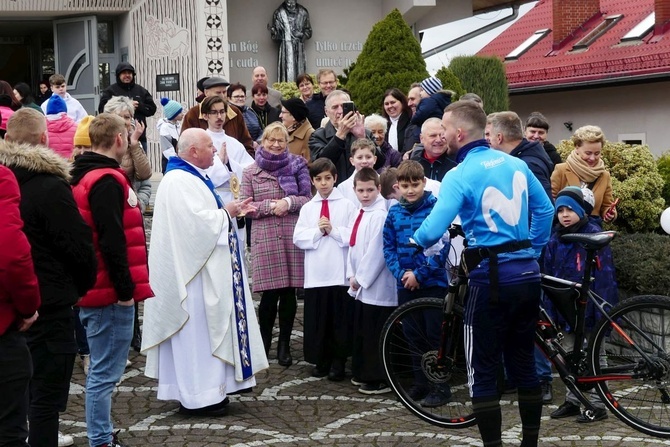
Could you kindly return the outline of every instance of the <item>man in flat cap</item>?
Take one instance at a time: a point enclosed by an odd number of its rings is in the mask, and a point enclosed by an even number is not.
[[[226,90],[230,83],[225,78],[218,76],[211,76],[203,82],[204,92],[205,97],[214,96],[218,95],[224,99],[228,105],[223,129],[227,135],[236,139],[243,144],[247,152],[253,157],[256,155],[253,147],[253,141],[246,126],[242,113],[236,106],[227,101]],[[208,123],[201,111],[201,105],[199,102],[187,112],[183,120],[181,131],[191,128],[201,128],[207,131]]]

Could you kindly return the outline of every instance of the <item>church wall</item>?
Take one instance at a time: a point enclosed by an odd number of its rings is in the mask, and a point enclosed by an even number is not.
[[[298,4],[304,6],[310,12],[310,20],[313,31],[312,38],[305,42],[306,59],[308,72],[314,74],[321,68],[332,68],[339,74],[355,60],[360,52],[373,24],[382,19],[387,12],[382,12],[382,1],[341,0],[326,2],[319,0],[298,0]],[[231,81],[239,81],[248,87],[251,82],[251,73],[254,66],[263,65],[266,69],[271,82],[276,82],[277,75],[278,44],[271,40],[268,26],[271,22],[274,10],[282,4],[282,0],[228,0],[228,9],[229,17],[244,17],[244,20],[229,20],[229,42],[230,56],[228,63]]]

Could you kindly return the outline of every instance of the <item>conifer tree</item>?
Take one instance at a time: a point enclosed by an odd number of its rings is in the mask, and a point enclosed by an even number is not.
[[[458,77],[448,68],[448,67],[444,66],[439,69],[435,75],[442,82],[442,86],[444,90],[449,90],[454,92],[451,99],[451,103],[457,101],[462,95],[466,93]]]
[[[398,9],[395,9],[382,20],[374,25],[355,63],[354,67],[349,74],[346,86],[361,113],[367,115],[371,113],[380,113],[382,105],[384,92],[388,89],[395,87],[404,92],[408,91],[410,85],[414,82],[419,82],[428,77],[425,62],[422,57],[420,44],[414,36],[411,29],[404,20]]]
[[[509,110],[509,103],[508,86],[504,67],[502,61],[496,57],[468,56],[460,56],[452,59],[448,68],[460,79],[462,85],[466,92],[476,93],[482,98],[486,113],[490,113]]]

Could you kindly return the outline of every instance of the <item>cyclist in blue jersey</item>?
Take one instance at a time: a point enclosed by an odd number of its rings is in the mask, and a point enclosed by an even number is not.
[[[484,447],[502,446],[500,397],[497,377],[503,357],[507,371],[518,389],[518,403],[522,426],[522,447],[537,446],[542,408],[542,393],[536,373],[533,351],[535,327],[539,311],[540,291],[540,269],[537,261],[542,249],[549,239],[553,213],[553,207],[541,184],[522,160],[492,149],[483,138],[487,115],[478,105],[470,101],[459,101],[447,106],[442,121],[448,152],[455,157],[459,165],[447,173],[443,179],[436,205],[412,238],[421,246],[426,248],[437,242],[458,214],[469,245],[462,255],[469,275],[469,293],[464,316],[464,332],[469,384],[473,408]]]

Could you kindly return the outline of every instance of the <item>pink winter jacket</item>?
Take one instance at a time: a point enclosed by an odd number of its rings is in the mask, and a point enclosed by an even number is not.
[[[64,112],[61,112],[57,115],[49,115],[47,118],[48,146],[55,152],[66,159],[69,159],[73,151],[74,147],[73,139],[78,125]]]
[[[0,106],[0,115],[1,119],[0,124],[0,129],[2,130],[6,130],[6,128],[7,122],[14,112],[11,108],[4,106]]]

